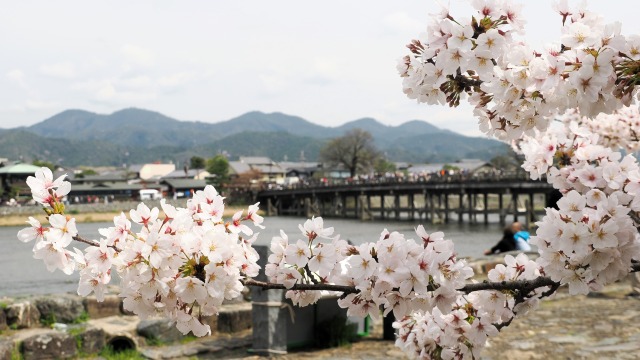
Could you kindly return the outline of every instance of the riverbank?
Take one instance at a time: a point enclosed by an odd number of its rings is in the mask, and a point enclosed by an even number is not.
[[[488,346],[482,351],[481,359],[630,359],[635,359],[640,351],[640,298],[629,296],[631,289],[630,282],[626,279],[585,296],[570,296],[564,286],[553,298],[543,300],[539,308],[528,315],[515,321],[489,342]],[[137,350],[147,358],[156,359],[261,359],[247,351],[251,348],[251,302],[244,302],[222,306],[220,317],[211,318],[214,335],[200,339],[176,335],[175,339],[160,340],[159,335],[147,335],[147,341],[140,337],[140,318],[121,314],[121,299],[111,294],[105,303],[96,303],[94,299],[76,300],[76,315],[81,314],[87,322],[88,330],[98,328],[106,333],[119,334],[124,327],[138,346]],[[406,358],[393,342],[382,340],[382,321],[374,321],[370,334],[349,346],[327,349],[306,348],[283,355],[279,359],[376,359],[381,360]],[[0,355],[3,346],[26,341],[29,337],[35,342],[37,334],[52,334],[60,331],[40,327],[39,322],[50,320],[46,315],[32,321],[37,328],[17,330],[23,327],[12,325],[14,313],[30,314],[26,307],[19,306],[13,311],[12,299],[0,299]],[[478,273],[482,273],[501,257],[478,258],[470,263]],[[63,299],[78,298],[71,295],[53,295],[44,297],[67,304]],[[42,312],[53,309],[49,306],[38,306]],[[55,309],[59,322],[64,311]],[[3,326],[3,310],[6,314],[7,324]],[[168,334],[175,334],[175,329],[169,327]],[[25,302],[16,298],[17,303]]]
[[[77,223],[89,223],[112,222],[114,217],[124,211],[128,218],[128,211],[135,208],[138,203],[128,203],[112,203],[110,207],[103,204],[82,204],[82,206],[74,205],[70,205],[67,210],[67,214],[75,218]],[[34,217],[42,223],[46,222],[46,216],[40,207],[33,206],[18,208],[10,208],[4,207],[0,213],[0,226],[4,227],[11,226],[20,226],[25,225],[29,216]],[[242,210],[246,210],[247,206],[243,207],[239,206],[229,206],[225,208],[224,217],[228,218],[232,217],[235,212]],[[187,203],[184,201],[172,205],[184,207]],[[149,206],[159,206],[159,204],[146,204]],[[162,211],[159,215],[163,216]]]
[[[628,296],[630,286],[627,280],[607,286],[602,291],[583,296],[569,296],[565,287],[561,288],[555,298],[543,300],[539,308],[528,315],[515,321],[489,342],[481,354],[481,359],[489,360],[582,359],[636,359],[640,348],[640,298]],[[252,335],[250,330],[245,330],[250,324],[250,302],[231,306],[241,306],[244,316],[234,315],[229,317],[227,308],[217,323],[244,324],[233,331],[214,331],[214,335],[199,339],[188,337],[186,341],[179,336],[175,342],[165,342],[155,338],[150,341],[134,336],[142,359],[235,359],[258,360],[263,358],[250,353]],[[390,341],[382,340],[382,321],[375,321],[369,335],[349,345],[326,349],[306,348],[278,356],[282,360],[304,359],[309,360],[334,359],[370,359],[375,360],[406,359],[403,353]],[[108,318],[87,321],[90,327],[104,329],[107,333],[128,328],[132,335],[140,328],[140,320],[136,317],[122,315]],[[0,336],[0,344],[18,340],[25,341],[37,331],[51,334],[51,330],[40,329],[11,331],[6,329]],[[164,336],[175,333],[175,329],[162,327],[158,330]],[[221,330],[224,326],[217,325],[213,327]]]

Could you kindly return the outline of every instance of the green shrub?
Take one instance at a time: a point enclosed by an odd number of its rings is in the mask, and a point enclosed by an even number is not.
[[[146,360],[146,358],[142,356],[139,352],[134,349],[129,349],[121,351],[116,352],[112,347],[106,346],[98,355],[107,360]]]
[[[22,360],[24,359],[22,354],[20,350],[21,345],[19,342],[14,348],[11,353],[11,360]]]
[[[86,323],[89,319],[89,315],[87,311],[83,311],[80,315],[80,316],[73,320],[73,324],[79,324]]]
[[[53,313],[51,313],[44,317],[41,317],[40,319],[40,323],[45,327],[52,327],[53,324],[57,322],[56,319],[57,321],[55,314]]]

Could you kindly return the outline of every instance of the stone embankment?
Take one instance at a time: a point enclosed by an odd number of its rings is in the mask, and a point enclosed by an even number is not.
[[[141,320],[136,316],[131,316],[123,310],[121,299],[114,295],[108,295],[104,302],[97,302],[95,298],[84,298],[68,294],[9,299],[0,297],[0,360],[9,360],[19,358],[27,360],[48,359],[93,358],[107,345],[116,350],[134,349],[151,359],[164,359],[195,355],[199,353],[213,353],[249,347],[250,343],[251,313],[251,304],[244,300],[224,304],[218,316],[209,317],[205,319],[212,329],[212,335],[182,349],[172,351],[168,344],[178,344],[192,340],[191,336],[183,336],[167,319],[157,318]]]

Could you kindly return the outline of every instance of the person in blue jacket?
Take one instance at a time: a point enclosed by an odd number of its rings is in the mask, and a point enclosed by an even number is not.
[[[522,224],[518,222],[514,222],[511,227],[514,234],[514,238],[516,250],[521,251],[531,251],[531,247],[529,243],[530,233],[522,229]]]

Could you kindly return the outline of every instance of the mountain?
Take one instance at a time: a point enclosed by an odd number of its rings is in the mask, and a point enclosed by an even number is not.
[[[478,158],[487,160],[508,150],[507,146],[497,141],[484,138],[467,137],[435,126],[424,121],[412,120],[398,126],[388,126],[372,118],[364,118],[349,122],[337,127],[327,127],[312,123],[302,118],[281,113],[250,112],[229,120],[217,123],[207,123],[196,121],[180,121],[156,112],[141,109],[129,108],[106,115],[80,110],[67,110],[34,125],[15,129],[0,129],[0,156],[15,159],[39,159],[70,166],[85,165],[116,165],[160,161],[172,161],[182,164],[195,155],[207,158],[224,151],[234,157],[245,155],[264,155],[280,161],[286,158],[291,161],[299,160],[303,152],[306,161],[315,161],[322,147],[328,139],[342,135],[352,129],[361,128],[371,133],[378,148],[392,161],[421,162],[446,162],[466,158]]]
[[[508,148],[507,145],[487,138],[468,137],[453,133],[441,132],[433,134],[425,134],[399,138],[394,144],[385,149],[388,158],[397,161],[404,161],[418,163],[452,162],[462,159],[478,159],[489,160],[497,155],[505,154]]]
[[[41,122],[26,128],[26,130],[45,137],[74,139],[79,140],[100,140],[126,146],[151,147],[161,143],[170,143],[176,146],[187,147],[210,142],[218,138],[212,128],[212,124],[197,122],[185,122],[176,120],[159,113],[140,109],[131,108],[115,112],[109,115],[102,115],[80,110],[67,110]]]
[[[202,154],[215,154],[224,151],[228,153],[232,159],[241,156],[264,156],[266,153],[270,157],[277,160],[282,160],[286,158],[290,161],[298,161],[303,151],[305,159],[310,160],[316,160],[320,151],[326,140],[317,139],[306,136],[299,136],[285,132],[262,132],[248,131],[228,136],[220,140],[205,146],[200,146],[193,149],[193,151]]]
[[[338,132],[326,127],[314,124],[302,118],[277,112],[269,114],[257,111],[253,111],[229,120],[212,124],[213,129],[218,133],[227,136],[245,132],[287,132],[291,134],[303,136],[310,136],[322,138],[326,138],[333,137]]]

